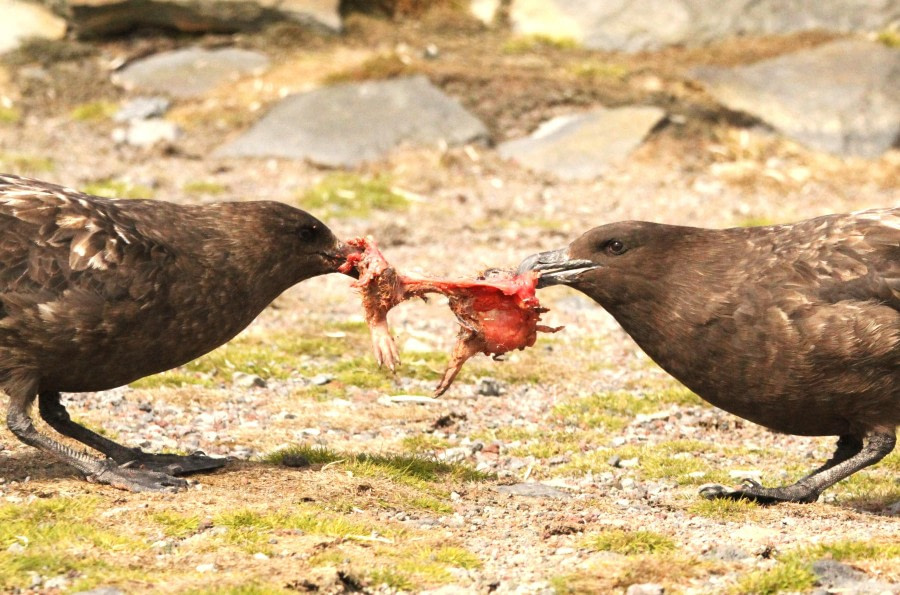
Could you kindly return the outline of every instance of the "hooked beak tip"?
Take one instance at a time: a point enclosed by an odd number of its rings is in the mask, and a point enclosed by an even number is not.
[[[576,281],[582,273],[600,268],[600,266],[588,260],[578,259],[571,259],[568,253],[568,249],[560,249],[560,250],[538,253],[525,258],[520,264],[517,270],[518,275],[530,271],[540,272],[537,287],[542,288],[559,284],[570,284]]]

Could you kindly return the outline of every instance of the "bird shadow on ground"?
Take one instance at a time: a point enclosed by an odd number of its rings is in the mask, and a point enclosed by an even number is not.
[[[8,482],[14,482],[81,479],[82,477],[76,470],[61,462],[56,461],[39,452],[35,451],[19,453],[0,457],[0,469],[2,469],[2,477]],[[229,460],[226,465],[218,469],[187,474],[182,476],[191,478],[195,481],[202,481],[202,478],[217,474],[223,475],[258,468],[280,467],[278,465],[261,462],[241,460]],[[310,468],[296,470],[304,471]]]
[[[78,472],[67,465],[56,461],[37,451],[14,454],[0,457],[0,467],[4,479],[8,482],[23,482],[27,480],[40,480],[73,479],[79,477]]]
[[[839,503],[833,505],[846,509],[851,510],[859,514],[892,518],[900,516],[900,484],[895,488],[887,491],[874,494],[857,496],[848,498]]]

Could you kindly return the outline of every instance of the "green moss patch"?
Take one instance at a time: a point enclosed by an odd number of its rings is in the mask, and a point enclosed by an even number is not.
[[[692,406],[701,404],[700,398],[686,388],[670,388],[665,390],[642,392],[630,392],[620,391],[600,393],[561,404],[554,408],[553,414],[564,423],[584,428],[603,428],[609,430],[618,430],[628,425],[636,415],[654,413],[673,406]]]
[[[35,175],[52,171],[55,169],[55,164],[52,158],[29,155],[18,153],[0,153],[0,168],[6,172],[23,175]]]
[[[197,532],[200,526],[200,518],[196,515],[187,515],[169,511],[161,511],[152,514],[150,520],[157,525],[162,526],[165,536],[175,538],[184,538]]]
[[[409,452],[417,454],[430,453],[443,450],[452,446],[451,442],[443,438],[438,437],[431,434],[419,434],[414,436],[410,436],[403,439],[402,444],[403,449]]]
[[[620,80],[625,78],[630,72],[628,68],[624,65],[615,63],[596,60],[588,60],[572,64],[569,69],[572,74],[580,78],[584,78],[592,81],[613,80]]]
[[[395,523],[377,523],[355,519],[347,514],[336,514],[313,504],[299,503],[286,510],[271,511],[267,509],[247,508],[220,514],[214,518],[214,525],[225,529],[212,545],[219,543],[225,547],[237,547],[248,553],[272,554],[272,542],[291,536],[294,540],[313,541],[321,545],[308,561],[311,566],[340,566],[345,574],[360,583],[375,587],[385,584],[392,588],[413,591],[429,586],[447,583],[453,580],[449,568],[475,569],[481,566],[481,561],[470,552],[454,543],[409,530]]]
[[[329,175],[314,187],[304,192],[299,199],[299,205],[304,209],[322,217],[344,217],[365,218],[375,211],[402,211],[409,207],[409,199],[393,190],[389,179],[383,176],[365,177],[350,173],[340,172]]]
[[[361,64],[346,70],[329,75],[323,80],[327,84],[332,84],[363,81],[368,80],[385,80],[415,74],[420,70],[406,61],[395,52],[377,54],[366,60]]]
[[[185,183],[182,189],[186,194],[193,195],[201,195],[214,196],[219,195],[227,191],[229,189],[225,185],[217,182],[200,180]]]
[[[848,540],[817,545],[803,548],[787,553],[780,557],[777,564],[771,569],[751,573],[741,578],[731,592],[738,594],[775,594],[785,592],[805,591],[815,586],[816,580],[812,568],[812,562],[823,559],[831,559],[844,562],[877,561],[900,561],[900,544],[894,543],[852,541]]]
[[[877,34],[877,40],[888,47],[893,48],[900,48],[900,31],[896,28],[891,28],[889,29],[884,29]]]
[[[70,115],[73,120],[84,122],[95,122],[110,119],[116,112],[119,107],[115,103],[101,100],[81,104],[72,109]]]
[[[85,193],[106,198],[139,199],[149,199],[153,198],[154,192],[152,188],[140,184],[136,184],[126,181],[113,179],[108,179],[98,180],[85,185],[82,189]]]
[[[461,481],[484,481],[492,476],[458,463],[451,463],[409,454],[393,454],[339,453],[335,451],[313,446],[299,445],[279,450],[263,458],[267,463],[290,466],[302,466],[340,462],[341,466],[359,476],[372,476],[387,477],[395,481],[419,487],[425,482],[433,482],[446,479]]]
[[[328,336],[329,332],[317,336],[301,332],[272,334],[265,337],[247,336],[239,338],[181,367],[136,381],[130,386],[146,389],[164,386],[179,386],[192,385],[208,387],[230,382],[235,372],[257,375],[266,379],[284,379],[295,373],[315,374],[324,373],[333,373],[341,380],[349,384],[361,378],[360,369],[378,379],[365,381],[366,386],[390,386],[389,372],[379,369],[372,359],[347,357],[347,353],[367,353],[368,345],[367,331],[363,331],[354,326],[341,326],[341,337]]]
[[[664,553],[676,550],[676,545],[669,537],[655,532],[639,530],[631,531],[613,529],[586,537],[582,543],[583,547],[596,551],[609,551],[626,555]]]
[[[147,546],[132,535],[112,531],[97,521],[99,500],[91,498],[48,498],[21,504],[7,504],[0,507],[0,586],[4,589],[28,588],[33,580],[32,572],[50,578],[63,576],[82,583],[93,578],[117,574],[113,564],[106,561],[104,553],[108,551],[140,551]]]
[[[723,498],[710,500],[702,499],[698,500],[689,507],[688,511],[692,514],[722,521],[744,521],[753,518],[759,510],[759,505],[754,502],[746,500],[733,500]]]
[[[569,37],[556,37],[545,35],[537,34],[535,35],[528,35],[516,36],[509,39],[502,45],[502,51],[507,54],[523,54],[549,50],[560,51],[566,51],[576,49],[580,46],[577,41]]]
[[[645,479],[672,479],[683,485],[695,485],[711,482],[726,483],[731,480],[725,471],[717,467],[714,461],[727,456],[728,451],[711,443],[688,440],[678,440],[652,445],[628,445],[612,449],[602,449],[588,453],[575,455],[568,464],[561,466],[562,472],[597,470],[608,466],[608,460],[612,455],[624,460],[637,459],[636,474]]]
[[[14,107],[8,107],[0,105],[0,124],[10,125],[18,123],[21,119],[21,111]]]
[[[808,590],[815,586],[815,577],[809,564],[796,561],[776,564],[773,568],[749,573],[741,578],[732,590],[734,594],[761,595],[774,595],[785,592],[800,592]]]

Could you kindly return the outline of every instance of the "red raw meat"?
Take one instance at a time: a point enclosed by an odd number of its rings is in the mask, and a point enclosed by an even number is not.
[[[490,270],[477,279],[453,281],[401,275],[386,261],[371,237],[351,239],[348,244],[361,249],[360,253],[351,255],[341,269],[342,273],[356,268],[360,279],[353,284],[361,290],[367,323],[370,329],[376,359],[380,365],[386,364],[393,372],[400,362],[397,348],[387,323],[387,312],[401,302],[414,297],[422,297],[428,293],[440,293],[448,296],[450,307],[461,325],[450,363],[434,393],[439,396],[447,390],[466,360],[480,352],[497,357],[511,350],[527,348],[535,343],[538,331],[555,332],[561,329],[538,324],[541,314],[547,310],[541,307],[535,294],[538,273],[530,272],[515,277],[511,272],[494,269]]]

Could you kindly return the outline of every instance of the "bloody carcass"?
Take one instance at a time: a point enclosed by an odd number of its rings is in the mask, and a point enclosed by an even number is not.
[[[393,372],[400,361],[398,350],[387,323],[387,312],[402,301],[432,293],[439,293],[449,297],[449,305],[461,325],[450,362],[435,392],[438,397],[447,390],[466,360],[478,353],[497,357],[509,351],[529,347],[535,343],[538,332],[555,332],[561,329],[539,324],[541,314],[548,310],[541,307],[535,294],[538,274],[531,272],[517,276],[507,271],[492,269],[472,280],[446,280],[402,275],[388,263],[371,237],[352,239],[348,243],[360,249],[360,253],[352,254],[342,268],[342,273],[356,268],[360,276],[354,285],[360,289],[376,359],[380,365],[387,365]]]

